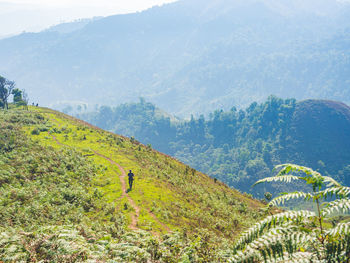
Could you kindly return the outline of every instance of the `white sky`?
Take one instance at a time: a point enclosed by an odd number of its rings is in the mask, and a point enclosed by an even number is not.
[[[0,0],[0,37],[19,33],[25,31],[39,31],[53,25],[63,22],[67,22],[82,18],[88,18],[96,16],[106,16],[116,14],[127,13],[139,11],[149,8],[156,5],[161,5],[165,3],[173,2],[176,0]]]

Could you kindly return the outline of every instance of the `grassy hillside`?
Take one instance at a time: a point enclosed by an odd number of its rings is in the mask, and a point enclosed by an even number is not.
[[[230,252],[230,245],[240,232],[263,216],[258,210],[262,207],[260,203],[193,169],[171,158],[137,142],[102,130],[57,112],[47,109],[31,107],[28,112],[18,109],[0,112],[0,219],[0,261],[36,261],[44,260],[52,262],[96,261],[133,262],[222,262]],[[136,176],[135,186],[132,191],[127,191],[125,173],[129,169],[133,170]]]
[[[261,198],[266,191],[281,192],[290,191],[282,185],[273,185],[268,188],[251,188],[252,184],[257,180],[271,175],[273,167],[281,163],[298,163],[318,170],[325,175],[329,175],[339,180],[346,185],[350,185],[350,107],[340,102],[321,100],[296,101],[294,98],[285,100],[272,96],[265,102],[259,104],[255,102],[245,109],[238,110],[234,107],[229,111],[218,110],[210,114],[208,118],[201,117],[188,120],[174,121],[169,118],[157,115],[158,109],[150,103],[141,102],[137,104],[124,104],[115,108],[101,107],[99,112],[78,116],[99,126],[128,136],[132,136],[146,144],[152,144],[155,148],[174,156],[193,167],[225,182],[236,189],[249,192]]]

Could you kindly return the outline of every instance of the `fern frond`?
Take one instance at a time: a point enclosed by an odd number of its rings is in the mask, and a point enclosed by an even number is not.
[[[304,232],[298,231],[298,227],[294,226],[282,226],[284,227],[275,228],[270,231],[250,244],[247,248],[255,249],[260,251],[268,249],[273,245],[281,242],[283,246],[286,246],[288,242],[285,241],[290,241],[288,246],[295,245],[293,250],[293,247],[289,247],[289,252],[292,253],[296,250],[297,246],[301,246],[306,244],[314,238],[309,232]]]
[[[342,187],[341,184],[334,179],[328,176],[323,176],[325,184],[326,183],[327,183],[327,187]]]
[[[262,183],[267,182],[284,182],[289,183],[294,180],[305,180],[309,183],[321,182],[326,183],[328,187],[334,186],[338,187],[341,185],[337,181],[330,177],[326,176],[322,176],[319,172],[315,171],[310,168],[298,165],[292,164],[281,164],[283,165],[278,165],[273,169],[279,170],[276,176],[270,177],[265,178],[258,181],[252,186]],[[307,176],[301,176],[293,175],[293,173],[298,173],[302,172]]]
[[[350,233],[350,222],[346,223],[341,223],[337,224],[337,226],[327,231],[326,234],[330,235],[331,236],[345,235],[349,235]]]
[[[350,194],[350,187],[340,186],[333,186],[335,187],[331,187],[319,192],[322,196],[322,197],[326,199],[328,197],[332,197],[334,196],[342,198],[344,197],[348,197]]]
[[[255,239],[261,236],[265,230],[268,230],[279,225],[281,225],[286,222],[304,218],[304,219],[314,217],[316,216],[314,212],[303,210],[300,211],[290,211],[282,213],[275,215],[269,216],[260,222],[256,224],[245,232],[242,235],[235,245],[235,250],[239,250],[243,249],[246,245],[250,243]]]
[[[273,199],[269,204],[275,206],[282,204],[291,199],[300,199],[317,201],[318,206],[320,198],[326,201],[328,197],[336,196],[338,200],[329,202],[326,207],[321,210],[321,214],[317,216],[314,212],[306,211],[291,211],[269,216],[246,231],[241,236],[234,246],[235,256],[231,258],[231,262],[239,263],[264,262],[343,262],[349,259],[350,251],[350,223],[343,223],[330,230],[323,230],[321,224],[325,216],[337,212],[345,213],[350,212],[350,187],[345,187],[329,176],[323,176],[318,172],[307,167],[291,164],[283,164],[275,167],[278,171],[277,175],[259,180],[254,185],[269,182],[291,182],[297,180],[302,180],[308,185],[312,186],[313,193],[307,193],[298,191],[290,193],[286,193]],[[320,228],[315,225],[315,219],[320,220]],[[327,189],[321,191],[322,187]]]
[[[283,226],[276,228],[272,229],[267,233],[254,241],[250,244],[242,251],[238,253],[233,257],[231,258],[231,262],[237,263],[244,262],[260,261],[271,262],[278,262],[278,258],[286,260],[291,258],[301,247],[305,246],[316,237],[307,232],[300,231],[298,227],[293,225]]]
[[[315,171],[310,168],[294,164],[292,164],[287,163],[287,164],[276,165],[275,169],[280,169],[280,170],[277,175],[277,176],[281,176],[289,174],[293,172],[302,172],[311,177],[316,176],[321,176],[320,173],[319,173]]]
[[[279,176],[267,177],[257,181],[253,186],[255,186],[262,183],[269,182],[283,182],[290,183],[292,181],[296,180],[300,180],[301,178],[302,177],[291,175],[282,175],[284,176]]]
[[[350,199],[337,199],[337,200],[330,202],[326,205],[326,208],[322,209],[321,214],[322,212],[322,216],[326,216],[331,214],[335,212],[342,213],[344,214],[350,211]]]
[[[275,198],[269,202],[269,205],[276,206],[277,206],[280,204],[284,205],[283,204],[291,199],[297,199],[304,198],[304,200],[308,200],[313,198],[313,196],[312,194],[298,191],[296,192],[295,192],[283,194],[282,195]]]
[[[262,261],[259,251],[253,250],[251,251],[240,251],[238,252],[228,260],[228,262],[232,263],[236,263],[253,262],[258,262]]]
[[[278,258],[275,260],[267,260],[266,263],[276,263],[280,262],[287,263],[302,263],[319,262],[314,260],[316,260],[316,259],[314,254],[309,252],[297,252],[291,255],[287,254],[289,253],[284,253],[283,257]]]

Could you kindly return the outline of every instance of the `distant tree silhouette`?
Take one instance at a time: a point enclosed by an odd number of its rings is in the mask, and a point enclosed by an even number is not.
[[[21,104],[23,100],[22,97],[22,91],[20,89],[16,88],[12,90],[13,98],[13,102],[16,104]]]
[[[12,93],[15,87],[15,82],[13,81],[8,80],[5,78],[1,76],[0,77],[0,99],[3,109],[8,109],[8,98]]]

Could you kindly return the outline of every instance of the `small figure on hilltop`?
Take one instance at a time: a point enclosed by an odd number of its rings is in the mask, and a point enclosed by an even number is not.
[[[129,182],[129,189],[132,190],[132,187],[134,179],[134,175],[130,169],[128,174]]]

